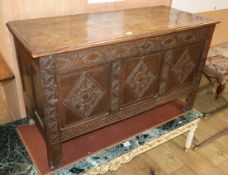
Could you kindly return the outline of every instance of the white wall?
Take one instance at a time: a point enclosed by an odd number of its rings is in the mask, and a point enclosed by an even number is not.
[[[123,0],[88,0],[89,5],[90,4],[95,3],[105,3],[114,2],[125,1]]]
[[[172,3],[172,7],[180,10],[187,11],[192,13],[196,13],[209,11],[216,10],[224,9],[228,9],[228,0],[173,0]]]

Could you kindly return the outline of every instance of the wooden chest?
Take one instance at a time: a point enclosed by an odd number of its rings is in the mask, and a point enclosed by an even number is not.
[[[133,116],[178,98],[186,97],[186,103],[185,110],[192,109],[210,43],[216,22],[187,13],[166,7],[151,7],[147,8],[102,13],[68,16],[19,21],[9,22],[8,26],[14,37],[24,90],[24,97],[28,114],[34,119],[46,142],[50,167],[55,168],[62,162],[61,143],[67,140]]]

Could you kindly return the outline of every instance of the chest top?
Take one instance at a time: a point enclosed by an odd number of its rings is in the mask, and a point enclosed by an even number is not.
[[[107,44],[121,42],[141,38],[145,38],[150,36],[166,34],[213,24],[218,22],[167,7],[161,6],[152,7],[133,9],[102,13],[87,14],[47,18],[16,21],[10,22],[7,24],[9,28],[14,35],[24,46],[34,58],[51,54],[97,46]]]

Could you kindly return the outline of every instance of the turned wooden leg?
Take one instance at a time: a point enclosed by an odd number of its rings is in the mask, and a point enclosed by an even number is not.
[[[216,90],[216,94],[215,98],[218,99],[223,91],[224,91],[225,87],[225,84],[223,84],[219,83],[217,86]]]
[[[194,136],[195,131],[197,127],[192,128],[188,133],[187,138],[185,145],[185,151],[187,152],[190,148],[191,147]]]

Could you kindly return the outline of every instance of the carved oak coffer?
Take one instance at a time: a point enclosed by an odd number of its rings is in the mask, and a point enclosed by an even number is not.
[[[34,119],[46,142],[49,165],[52,169],[62,163],[61,143],[70,139],[133,116],[178,98],[186,97],[186,103],[185,110],[191,109],[193,105],[210,43],[216,22],[187,13],[166,7],[152,7],[139,9],[127,10],[103,13],[67,16],[9,22],[8,26],[14,37],[15,43],[23,84],[25,101],[28,114]]]

